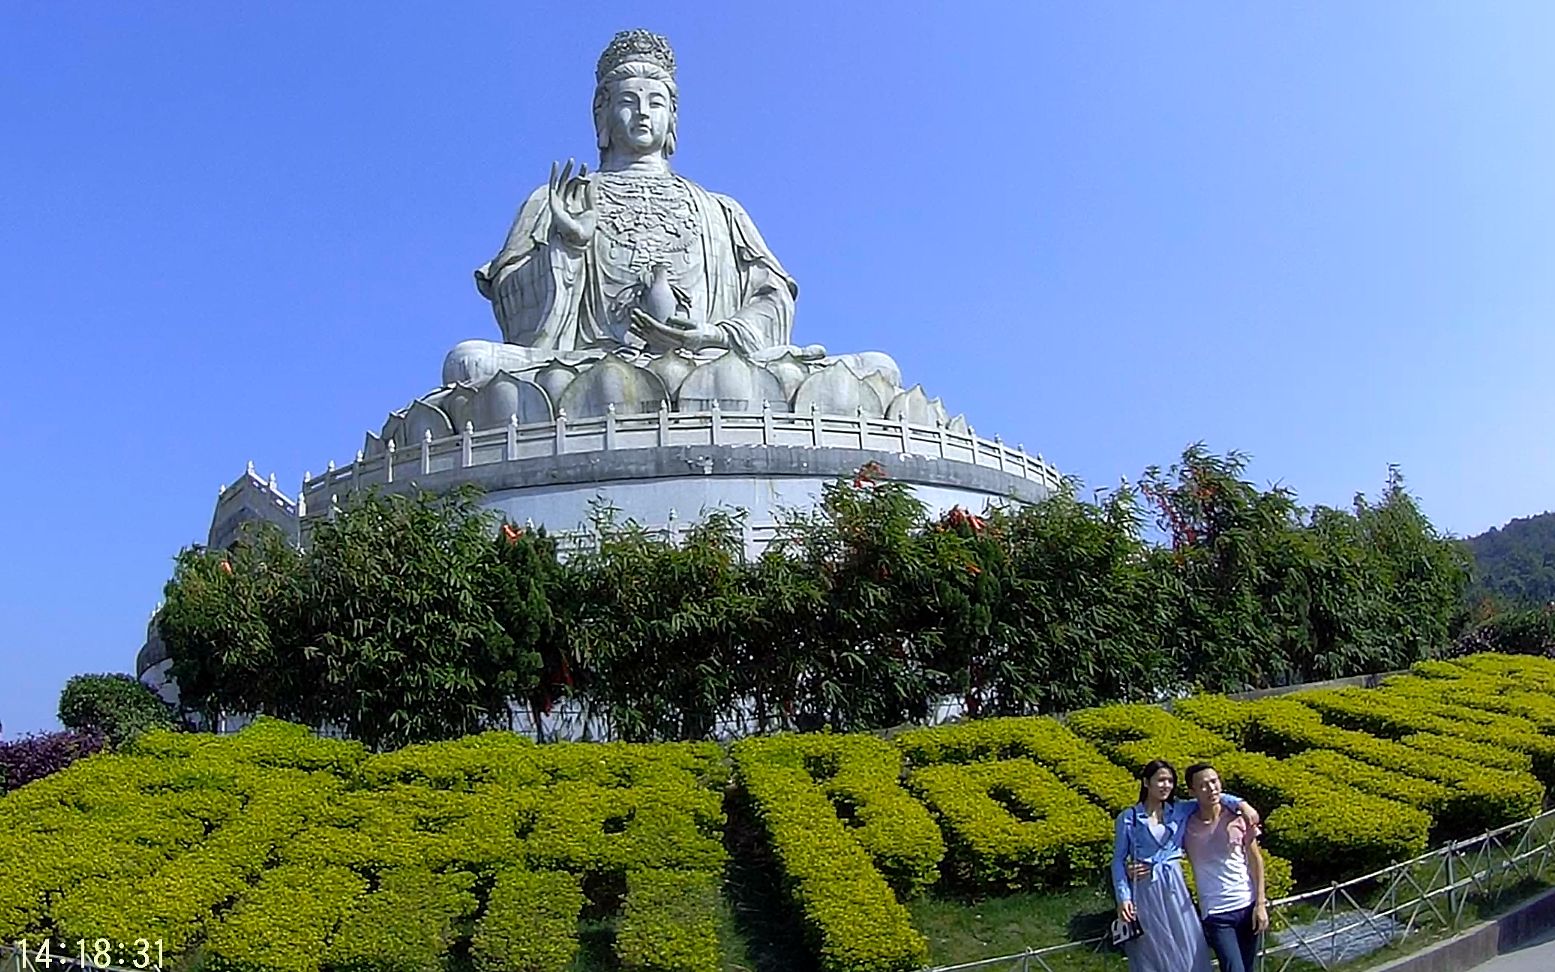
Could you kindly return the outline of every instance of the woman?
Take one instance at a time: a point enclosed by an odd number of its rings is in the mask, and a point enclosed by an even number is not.
[[[1112,877],[1118,904],[1118,917],[1126,921],[1138,921],[1143,933],[1123,944],[1131,972],[1211,972],[1210,955],[1197,911],[1188,890],[1181,867],[1186,823],[1197,805],[1192,801],[1178,803],[1173,800],[1177,779],[1174,767],[1163,759],[1148,763],[1142,771],[1139,802],[1116,818]],[[1250,826],[1256,826],[1258,817],[1251,807],[1228,793],[1221,796],[1222,805],[1247,817]]]

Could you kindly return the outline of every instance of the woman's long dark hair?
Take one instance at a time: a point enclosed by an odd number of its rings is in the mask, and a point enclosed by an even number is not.
[[[1138,803],[1144,805],[1147,801],[1149,782],[1160,770],[1165,769],[1170,773],[1175,791],[1178,775],[1173,765],[1167,761],[1162,759],[1150,761],[1142,770],[1140,776],[1141,780]],[[1172,798],[1168,797],[1168,803]]]

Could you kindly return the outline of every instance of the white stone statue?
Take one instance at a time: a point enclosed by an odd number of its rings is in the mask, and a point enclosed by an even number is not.
[[[949,422],[942,404],[919,389],[904,390],[896,363],[882,351],[830,356],[821,345],[791,345],[797,287],[739,203],[674,174],[668,163],[676,145],[677,97],[674,54],[665,38],[640,29],[618,33],[598,60],[593,110],[601,166],[552,165],[551,178],[523,203],[498,255],[475,271],[476,288],[491,302],[503,340],[468,340],[457,345],[443,361],[442,386],[391,415],[380,434],[369,434],[363,448],[367,455],[461,430],[575,417],[674,410],[792,411],[899,418],[926,424]]]
[[[826,352],[817,344],[798,349],[790,344],[797,287],[738,202],[672,173],[668,160],[675,150],[678,93],[673,52],[664,38],[640,29],[617,34],[598,61],[593,111],[600,157],[599,171],[553,164],[550,180],[524,202],[498,255],[474,272],[478,290],[491,301],[504,341],[463,341],[445,360],[443,382],[478,384],[500,371],[520,372],[546,360],[585,361],[609,351],[654,355],[680,350],[703,359],[728,348],[758,363],[788,355],[820,365]],[[887,371],[893,383],[900,378],[887,354],[842,356],[856,370]],[[675,307],[669,312],[652,313],[655,279],[669,283]]]

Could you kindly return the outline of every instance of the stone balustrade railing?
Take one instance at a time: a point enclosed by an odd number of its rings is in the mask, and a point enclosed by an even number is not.
[[[715,406],[710,411],[682,412],[662,408],[656,413],[615,414],[574,420],[562,413],[553,421],[521,425],[515,421],[504,428],[474,431],[467,425],[464,431],[435,439],[429,431],[419,444],[388,443],[385,451],[372,457],[359,453],[356,462],[340,467],[331,466],[320,478],[305,477],[299,501],[299,516],[326,512],[335,500],[356,490],[404,483],[455,470],[523,460],[605,450],[628,450],[691,446],[780,446],[853,449],[913,455],[997,469],[1010,475],[1039,482],[1052,491],[1059,488],[1062,476],[1051,464],[997,438],[990,440],[941,425],[925,426],[900,419],[777,412],[768,407],[758,412],[724,411]]]

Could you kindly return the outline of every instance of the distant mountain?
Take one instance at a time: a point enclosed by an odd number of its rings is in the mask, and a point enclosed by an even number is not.
[[[1469,592],[1471,603],[1487,597],[1522,606],[1543,605],[1555,600],[1555,512],[1546,512],[1539,515],[1512,520],[1502,528],[1494,528],[1464,541],[1474,556],[1474,578]]]

